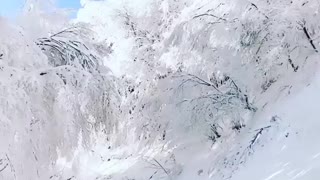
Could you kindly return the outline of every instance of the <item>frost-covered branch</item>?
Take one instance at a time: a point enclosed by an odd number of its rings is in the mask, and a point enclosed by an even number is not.
[[[70,35],[70,34],[74,35],[78,35],[77,29],[74,27],[72,27],[54,34],[47,38],[40,38],[36,44],[46,53],[49,59],[53,66],[70,65],[79,68],[83,69],[90,72],[96,71],[100,63],[95,55],[93,55],[90,49],[82,42],[75,37]]]

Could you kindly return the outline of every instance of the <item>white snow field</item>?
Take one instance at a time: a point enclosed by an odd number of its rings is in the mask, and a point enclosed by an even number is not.
[[[0,17],[0,180],[296,180],[320,180],[320,105],[320,66],[319,62],[320,36],[319,12],[320,4],[317,0],[294,0],[290,1],[274,0],[197,0],[81,0],[81,7],[75,19],[69,20],[65,10],[52,7],[51,1],[27,0],[22,14],[15,20]]]

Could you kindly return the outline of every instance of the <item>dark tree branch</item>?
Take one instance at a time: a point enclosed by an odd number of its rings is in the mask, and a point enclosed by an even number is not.
[[[315,51],[316,52],[318,53],[318,51],[315,45],[314,44],[314,43],[311,37],[310,36],[310,35],[306,27],[307,26],[303,26],[303,31],[309,41],[310,44]]]
[[[206,13],[198,15],[197,15],[192,18],[194,19],[204,16],[208,16],[213,17],[219,19],[217,20],[227,21],[227,19],[220,17],[217,16],[212,14]]]
[[[153,159],[165,173],[170,177],[170,176],[166,169],[155,159]]]
[[[291,58],[290,57],[289,55],[288,60],[288,61],[294,71],[294,72],[298,72],[297,71],[299,68],[299,66],[295,66]]]
[[[250,141],[250,145],[247,147],[250,149],[254,148],[253,147],[256,143],[262,134],[264,130],[271,128],[271,126],[268,126],[261,128],[255,131],[257,131],[257,132],[254,136],[252,140]]]
[[[261,12],[257,5],[253,3],[249,4],[252,6],[260,13],[267,19],[269,19],[269,18],[265,13]]]
[[[2,168],[0,169],[0,173],[1,172],[7,168],[9,164],[7,162],[6,165]]]

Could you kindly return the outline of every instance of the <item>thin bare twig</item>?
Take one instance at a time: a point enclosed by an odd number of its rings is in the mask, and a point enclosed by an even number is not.
[[[164,167],[154,158],[153,160],[157,163],[164,172],[170,177],[170,175]]]
[[[220,17],[217,16],[213,14],[205,13],[204,14],[200,14],[193,17],[193,19],[195,19],[203,16],[207,16],[217,18],[218,20],[227,21],[227,19]]]
[[[0,168],[0,172],[1,172],[6,169],[9,164],[8,162],[1,170]]]

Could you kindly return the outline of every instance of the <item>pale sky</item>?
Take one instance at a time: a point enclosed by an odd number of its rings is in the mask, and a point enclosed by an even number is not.
[[[25,0],[0,0],[0,14],[1,16],[12,17],[16,15],[22,7]],[[78,9],[80,6],[80,0],[58,0],[56,4],[60,7],[67,8],[71,8]]]

